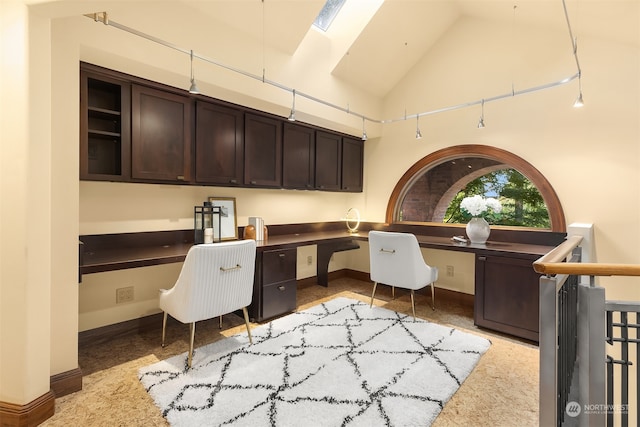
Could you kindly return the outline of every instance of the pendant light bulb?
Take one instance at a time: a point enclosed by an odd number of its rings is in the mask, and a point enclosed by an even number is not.
[[[193,68],[193,50],[192,51],[191,49],[190,54],[191,75],[189,93],[194,94],[199,94],[200,92],[198,88],[197,87],[195,80]]]
[[[295,98],[296,92],[294,88],[293,90],[293,95],[292,108],[289,115],[288,120],[294,122],[292,121],[296,121],[295,114]]]
[[[364,117],[362,117],[363,131],[361,140],[366,141],[368,138],[365,128],[365,121]]]
[[[575,101],[573,105],[574,108],[580,108],[584,106],[582,92],[580,91],[579,95]]]
[[[478,129],[482,129],[485,127],[484,120],[484,98],[481,102],[481,116],[478,123],[477,127]]]

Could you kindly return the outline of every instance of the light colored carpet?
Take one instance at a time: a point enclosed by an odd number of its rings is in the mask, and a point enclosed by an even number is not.
[[[285,426],[302,425],[325,426],[409,426],[429,426],[471,371],[491,343],[486,339],[379,307],[372,307],[355,299],[338,298],[273,321],[253,330],[254,343],[250,345],[246,332],[196,349],[191,370],[186,367],[186,353],[141,369],[140,380],[172,426]]]
[[[450,400],[435,421],[433,427],[465,426],[510,427],[538,426],[538,349],[535,345],[475,327],[473,323],[473,305],[457,299],[449,299],[436,288],[436,311],[430,308],[430,292],[416,294],[416,315],[421,318],[490,339],[492,344],[473,371]],[[188,348],[188,326],[175,322],[169,322],[167,334],[168,347],[160,347],[161,321],[156,329],[114,338],[108,341],[82,345],[79,349],[79,364],[83,372],[83,390],[57,399],[55,415],[43,423],[43,427],[92,426],[169,426],[167,422],[139,381],[138,372],[140,368],[185,352]],[[298,287],[298,308],[302,310],[340,296],[357,299],[369,303],[372,283],[345,277],[332,280],[329,287],[313,285]],[[242,317],[232,315],[224,317],[224,327],[220,331],[217,319],[199,323],[195,346],[199,347],[242,332],[245,328]],[[396,299],[391,299],[390,287],[379,287],[374,304],[399,312],[411,314],[409,294],[398,293]]]

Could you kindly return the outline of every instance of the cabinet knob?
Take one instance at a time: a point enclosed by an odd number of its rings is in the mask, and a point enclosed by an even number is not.
[[[286,255],[284,253],[280,253],[279,256],[281,258],[285,258]]]
[[[183,180],[185,179],[183,175],[179,175],[178,177],[177,175],[177,180]]]
[[[285,286],[280,286],[279,285],[278,290],[283,291],[287,290],[286,289]]]
[[[232,184],[236,184],[237,182],[237,180],[235,179],[231,179],[229,182]]]
[[[484,256],[480,256],[476,259],[479,261],[486,261],[486,257]]]
[[[251,183],[249,184],[255,185],[258,183],[254,180],[253,180],[249,182]]]

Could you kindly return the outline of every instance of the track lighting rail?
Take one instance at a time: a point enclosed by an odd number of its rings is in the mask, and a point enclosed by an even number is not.
[[[405,114],[401,118],[383,119],[376,119],[350,109],[348,104],[346,108],[266,78],[263,70],[262,76],[221,63],[217,61],[153,36],[139,31],[109,19],[107,12],[94,13],[85,15],[97,22],[105,24],[172,49],[216,66],[289,92],[293,95],[295,109],[295,96],[301,97],[311,101],[362,119],[363,123],[363,139],[367,138],[363,122],[368,121],[374,123],[385,124],[403,121],[407,120],[470,107],[521,95],[540,91],[567,84],[577,78],[580,84],[580,101],[582,97],[581,84],[581,71],[577,53],[577,43],[573,36],[565,1],[562,0],[567,26],[572,43],[573,53],[577,68],[577,73],[563,79],[549,83],[514,91],[513,85],[510,92],[482,99],[409,115]]]

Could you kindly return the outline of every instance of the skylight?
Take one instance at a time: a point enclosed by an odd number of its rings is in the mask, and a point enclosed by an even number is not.
[[[321,10],[313,24],[315,26],[323,31],[327,31],[330,26],[340,10],[344,4],[346,0],[327,0],[325,4]]]

